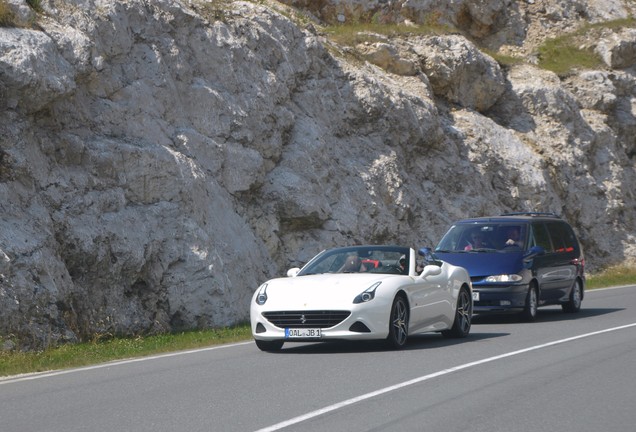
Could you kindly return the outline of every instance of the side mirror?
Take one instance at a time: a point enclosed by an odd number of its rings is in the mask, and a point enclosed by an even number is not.
[[[423,247],[418,250],[418,254],[424,257],[424,258],[427,263],[434,264],[437,266],[441,266],[442,265],[442,261],[438,259],[431,248],[427,247]]]
[[[424,257],[426,257],[430,255],[431,253],[431,248],[425,247],[423,247],[418,250],[418,254]]]
[[[543,247],[539,246],[535,246],[531,248],[524,255],[524,260],[529,260],[537,256],[545,255],[545,250]]]
[[[533,259],[538,256],[545,255],[545,249],[544,249],[540,246],[532,246],[523,256],[523,263],[526,267],[531,265]]]
[[[420,276],[423,279],[429,276],[435,276],[441,274],[442,270],[440,266],[434,265],[426,265],[423,270]]]
[[[292,268],[287,271],[287,277],[296,277],[300,270],[300,268],[296,267],[294,268]]]

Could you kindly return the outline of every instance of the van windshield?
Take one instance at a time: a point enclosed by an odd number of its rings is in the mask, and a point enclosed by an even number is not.
[[[461,224],[453,225],[444,236],[436,248],[435,252],[487,252],[500,251],[504,252],[525,250],[527,243],[527,227],[525,224],[503,223],[473,223],[469,224]]]

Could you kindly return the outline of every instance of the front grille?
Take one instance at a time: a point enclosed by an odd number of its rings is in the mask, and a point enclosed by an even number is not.
[[[262,313],[269,322],[278,327],[283,328],[330,328],[340,323],[350,315],[350,311],[324,310],[317,311],[275,311]]]

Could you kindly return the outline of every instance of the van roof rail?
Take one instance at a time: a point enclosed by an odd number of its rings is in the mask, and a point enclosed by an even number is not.
[[[505,213],[500,216],[529,216],[536,217],[534,216],[560,218],[560,216],[553,212],[512,212],[508,213]]]

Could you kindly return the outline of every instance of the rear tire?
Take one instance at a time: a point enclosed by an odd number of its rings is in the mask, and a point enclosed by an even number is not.
[[[468,336],[471,327],[473,308],[473,303],[468,289],[462,288],[458,294],[457,305],[454,321],[452,328],[441,332],[444,337],[451,338],[464,338]]]
[[[394,300],[391,308],[389,324],[389,334],[387,338],[387,342],[390,347],[396,349],[404,348],[408,337],[408,333],[409,311],[407,303],[403,296],[397,295]]]
[[[529,289],[527,294],[525,306],[523,311],[521,315],[523,320],[527,322],[533,322],[536,320],[538,309],[538,291],[536,285],[531,285]]]
[[[284,343],[285,342],[280,340],[268,341],[254,339],[257,346],[261,351],[272,352],[279,351],[282,347]]]
[[[570,297],[569,302],[562,304],[562,310],[566,313],[576,313],[580,311],[582,299],[582,287],[580,281],[577,279],[574,284]]]

